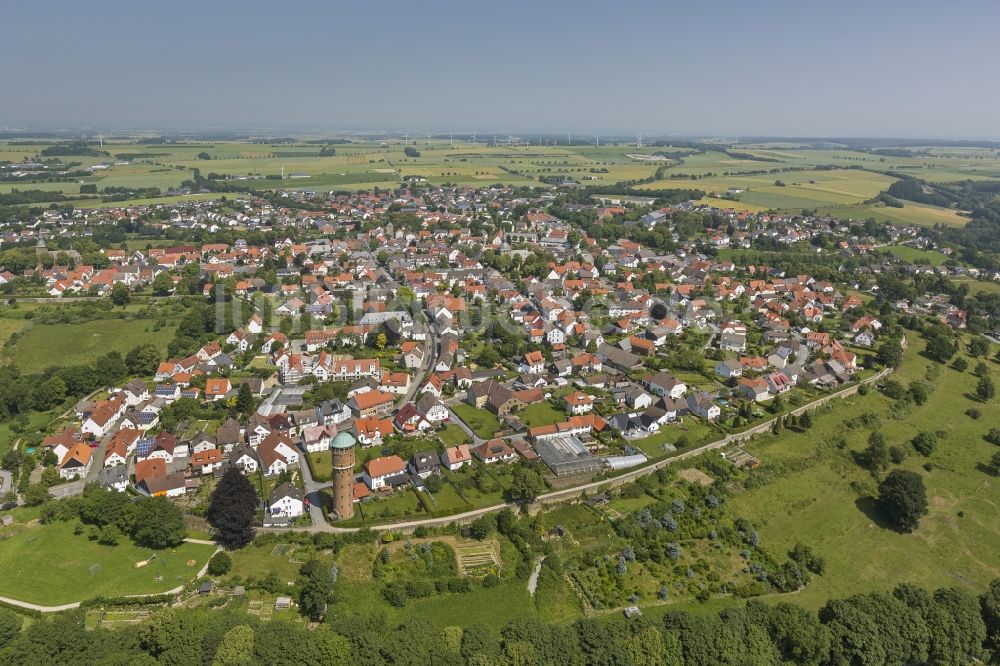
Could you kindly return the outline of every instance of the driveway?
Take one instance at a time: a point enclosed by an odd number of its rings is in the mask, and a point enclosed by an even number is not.
[[[302,450],[299,467],[303,482],[306,497],[309,501],[309,511],[313,529],[322,529],[327,523],[322,511],[320,491],[325,488],[330,487],[333,483],[320,483],[314,480],[311,473],[308,462],[305,458],[306,454],[304,450]]]

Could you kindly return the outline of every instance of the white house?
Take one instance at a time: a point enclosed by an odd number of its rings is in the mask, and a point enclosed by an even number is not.
[[[119,394],[110,399],[97,401],[90,415],[81,426],[81,431],[92,435],[98,439],[102,438],[113,429],[115,425],[124,413],[126,409],[126,401],[123,395]]]
[[[329,450],[333,438],[337,433],[337,428],[332,425],[316,425],[304,428],[302,434],[302,443],[304,448],[311,453],[317,453]]]
[[[299,464],[299,456],[288,437],[278,432],[273,432],[262,441],[258,448],[258,453],[265,476],[277,475]]]
[[[379,490],[388,486],[388,480],[393,477],[404,473],[406,469],[406,464],[399,456],[393,455],[371,459],[363,465],[363,477],[366,484],[372,491]]]
[[[274,489],[268,498],[268,514],[272,519],[291,520],[304,515],[304,503],[302,490],[287,481]]]
[[[662,372],[655,375],[647,381],[647,385],[652,392],[658,396],[663,397],[668,397],[676,399],[681,398],[687,391],[687,387],[685,383],[668,373]]]
[[[418,411],[426,420],[432,424],[438,424],[448,420],[450,416],[449,410],[432,393],[424,393],[416,403],[416,407]]]

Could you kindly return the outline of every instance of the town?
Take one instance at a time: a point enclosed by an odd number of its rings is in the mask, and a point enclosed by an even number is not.
[[[10,295],[160,297],[203,296],[217,308],[229,308],[233,328],[204,332],[176,356],[157,358],[155,373],[90,393],[39,444],[39,456],[59,473],[49,492],[61,497],[82,491],[85,482],[175,499],[197,494],[231,466],[252,477],[262,493],[264,525],[403,517],[414,512],[392,496],[416,490],[422,514],[435,514],[460,498],[441,489],[440,475],[456,488],[479,475],[474,468],[514,465],[524,471],[496,473],[502,492],[483,492],[483,500],[532,499],[547,488],[590,482],[747,428],[865,375],[864,359],[882,342],[880,314],[867,306],[885,273],[992,278],[976,270],[909,264],[879,250],[887,246],[935,249],[916,227],[882,228],[878,239],[850,221],[748,213],[732,209],[596,196],[589,204],[571,204],[551,193],[492,187],[407,190],[358,195],[289,194],[287,208],[251,197],[216,203],[132,207],[46,216],[7,241],[32,248],[37,265],[3,273]],[[162,234],[216,234],[234,241],[101,249],[84,264],[79,251],[54,249],[82,244],[105,226],[138,224]],[[818,275],[796,274],[763,265],[740,265],[723,257],[773,240],[829,260]],[[359,449],[357,468],[349,480],[354,507],[332,507],[331,443],[347,434]],[[965,329],[967,313],[936,294],[891,303],[896,312],[931,314],[953,329]],[[606,223],[634,232],[660,230],[671,250],[658,250],[624,237],[599,241],[586,232]],[[835,278],[846,260],[860,264],[847,280]],[[589,221],[584,228],[546,211],[566,212]]]

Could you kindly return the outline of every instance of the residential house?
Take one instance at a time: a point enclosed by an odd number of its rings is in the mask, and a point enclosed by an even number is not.
[[[406,464],[399,456],[391,455],[371,459],[362,466],[364,481],[371,491],[380,490],[395,485],[396,481],[395,477],[400,477],[406,474]]]
[[[740,394],[748,399],[760,402],[771,398],[768,383],[765,379],[758,377],[754,378],[744,377],[739,380],[737,390]]]
[[[75,477],[81,478],[86,478],[91,468],[93,450],[86,444],[81,442],[73,445],[66,454],[59,464],[58,472],[60,477],[64,479],[71,479]]]
[[[304,515],[304,496],[302,490],[290,482],[284,482],[276,487],[269,495],[267,505],[267,514],[272,520],[285,521],[293,520]]]
[[[408,468],[410,472],[424,479],[440,471],[441,464],[435,451],[431,450],[426,450],[414,454],[408,462]]]
[[[697,392],[688,396],[688,407],[691,413],[708,420],[715,420],[719,418],[721,414],[721,408],[715,404],[711,395],[704,392]]]
[[[472,449],[472,453],[481,461],[486,464],[491,464],[499,462],[509,462],[514,460],[517,456],[513,448],[501,439],[492,439],[477,446]]]
[[[565,396],[563,400],[571,413],[575,415],[581,415],[591,412],[593,408],[594,399],[589,395],[580,391],[575,391]]]
[[[355,438],[362,447],[367,447],[381,444],[383,438],[393,432],[393,420],[389,418],[368,417],[356,419],[353,425],[353,433]]]
[[[666,396],[671,398],[678,399],[685,395],[687,388],[686,384],[669,373],[661,372],[645,379],[644,382],[651,392],[658,396],[662,397]]]
[[[283,433],[274,431],[262,440],[258,447],[257,451],[261,464],[261,468],[266,476],[271,476],[279,474],[297,465],[299,461],[299,454],[294,447],[289,437]]]
[[[394,402],[394,395],[383,391],[368,391],[353,396],[348,403],[352,411],[356,417],[361,418],[388,414],[392,409]]]
[[[441,455],[441,463],[450,471],[456,471],[462,468],[463,466],[472,464],[472,456],[468,446],[464,444],[453,447],[448,447]]]

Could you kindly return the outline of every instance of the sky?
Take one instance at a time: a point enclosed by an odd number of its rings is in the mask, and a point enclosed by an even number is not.
[[[952,138],[1000,139],[1000,2],[875,0],[824,2],[771,0],[603,1],[351,1],[172,0],[168,2],[39,0],[4,3],[0,103],[0,127],[124,129],[199,129],[319,131],[545,132],[637,135]]]

